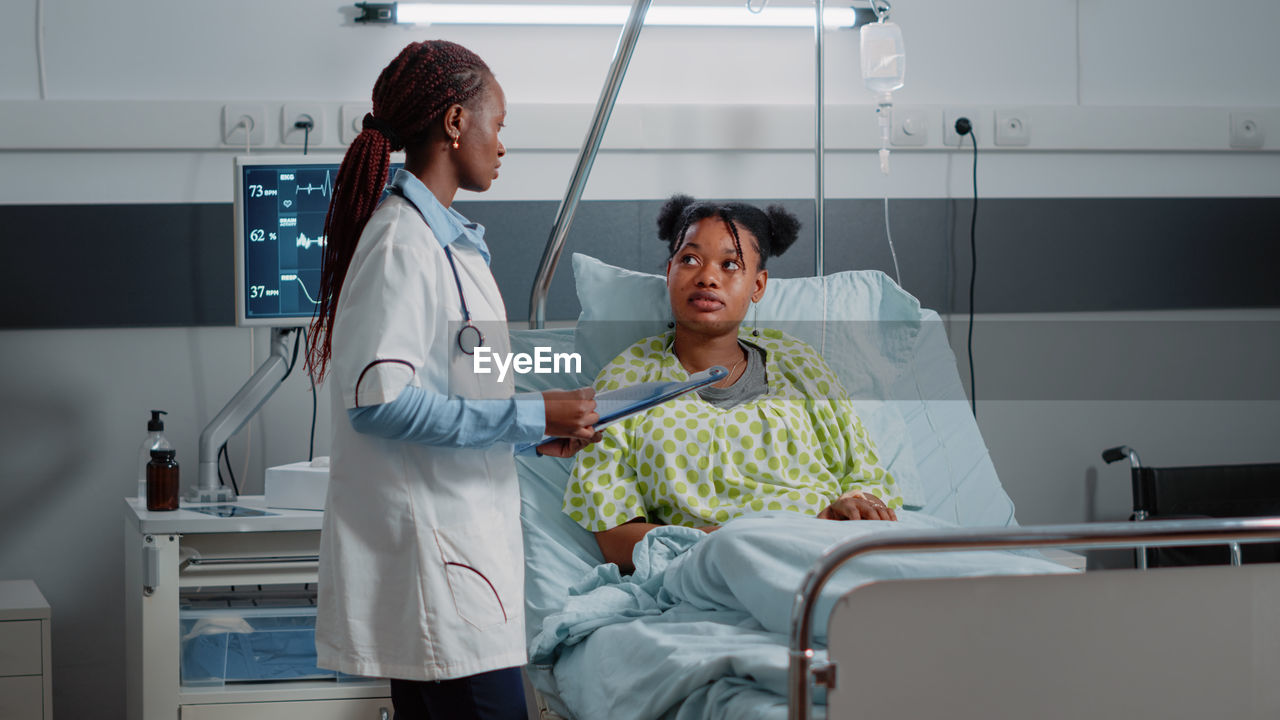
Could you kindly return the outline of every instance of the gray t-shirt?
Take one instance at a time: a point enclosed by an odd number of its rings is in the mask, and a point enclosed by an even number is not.
[[[717,408],[727,409],[767,394],[767,381],[765,363],[765,351],[755,345],[739,340],[747,355],[745,372],[730,387],[722,388],[707,386],[697,391],[700,397]]]

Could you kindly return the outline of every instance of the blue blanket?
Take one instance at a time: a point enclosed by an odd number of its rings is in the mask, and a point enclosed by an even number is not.
[[[824,550],[837,542],[870,533],[952,527],[923,514],[903,512],[899,522],[835,522],[775,511],[743,517],[710,534],[684,527],[663,527],[648,533],[634,551],[635,574],[623,577],[614,564],[600,565],[573,586],[563,610],[546,617],[530,646],[531,663],[551,666],[562,699],[577,718],[708,720],[780,719],[786,716],[787,645],[792,602],[804,576]],[[853,560],[832,578],[817,606],[815,640],[825,644],[826,621],[837,599],[859,585],[889,579],[1069,572],[1032,552],[876,553]],[[903,638],[911,640],[911,627],[902,627]]]

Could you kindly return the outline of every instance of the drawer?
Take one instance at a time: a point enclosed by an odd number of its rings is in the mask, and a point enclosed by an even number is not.
[[[41,720],[43,716],[43,680],[41,676],[27,676],[23,677],[0,677],[0,718],[7,720]]]
[[[180,711],[180,720],[279,720],[283,718],[304,718],[312,720],[389,720],[392,716],[392,706],[390,698],[367,698],[359,699],[324,700],[288,702],[238,703],[199,705],[182,705]]]
[[[23,620],[21,621],[0,621],[0,677],[23,675],[41,675],[43,666],[42,653],[41,620]]]
[[[180,610],[180,682],[185,687],[224,686],[228,683],[260,683],[311,679],[364,680],[317,667],[315,640],[316,608],[307,607],[260,607]]]

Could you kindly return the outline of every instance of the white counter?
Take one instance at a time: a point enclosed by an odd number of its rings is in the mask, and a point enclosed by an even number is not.
[[[239,506],[269,513],[269,515],[246,517],[219,517],[191,510],[205,505],[190,505],[184,502],[177,511],[148,511],[145,507],[145,502],[135,497],[125,498],[127,521],[142,534],[178,533],[182,534],[289,531],[320,530],[322,525],[323,511],[295,510],[270,508],[266,506],[264,496],[241,496],[234,504]]]

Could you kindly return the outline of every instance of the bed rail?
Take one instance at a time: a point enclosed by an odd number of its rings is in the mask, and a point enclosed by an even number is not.
[[[868,553],[898,551],[922,552],[1034,548],[1068,548],[1121,549],[1141,545],[1179,546],[1237,542],[1254,543],[1280,539],[1280,517],[1268,518],[1095,523],[1011,528],[925,531],[858,538],[834,545],[827,550],[807,575],[793,602],[790,643],[788,716],[790,720],[807,720],[811,719],[810,675],[814,651],[811,646],[812,617],[821,590],[836,570],[851,559]],[[815,674],[819,683],[830,674],[820,668]]]

